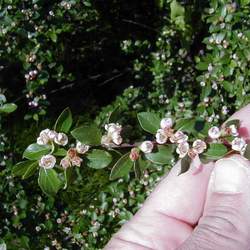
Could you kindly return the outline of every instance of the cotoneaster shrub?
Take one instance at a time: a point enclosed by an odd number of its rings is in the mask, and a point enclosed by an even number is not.
[[[221,123],[235,110],[248,103],[249,93],[249,60],[243,51],[247,49],[247,39],[238,39],[243,36],[248,37],[249,29],[248,19],[249,13],[249,2],[245,0],[237,3],[226,1],[213,1],[201,4],[185,3],[174,1],[161,1],[161,7],[163,12],[162,29],[158,31],[156,42],[127,38],[120,46],[127,53],[140,52],[135,60],[133,73],[138,87],[129,88],[111,104],[103,108],[94,121],[99,125],[107,123],[107,114],[119,105],[123,116],[119,117],[121,124],[132,128],[131,137],[142,140],[146,139],[136,122],[136,113],[144,111],[155,111],[163,117],[166,113],[178,119],[194,117],[207,120],[211,125]],[[133,173],[126,177],[112,182],[108,179],[109,171],[84,168],[79,169],[76,182],[66,190],[58,193],[55,198],[49,198],[43,195],[39,189],[35,177],[25,182],[10,175],[14,165],[10,163],[1,173],[1,190],[6,194],[2,206],[3,226],[1,230],[1,237],[10,249],[55,249],[102,249],[111,236],[141,205],[159,179],[174,164],[174,160],[167,166],[151,166],[144,174],[140,180],[135,179]],[[39,123],[38,127],[27,128],[28,141],[24,142],[20,132],[17,128],[12,132],[21,148],[16,149],[15,162],[20,160],[21,151],[36,139],[39,131],[53,124],[52,118],[50,122]],[[225,34],[221,41],[216,39],[224,27]],[[79,123],[90,119],[84,115],[78,117]],[[224,55],[227,60],[223,63]],[[237,33],[242,33],[239,38]],[[236,52],[238,59],[234,56]]]

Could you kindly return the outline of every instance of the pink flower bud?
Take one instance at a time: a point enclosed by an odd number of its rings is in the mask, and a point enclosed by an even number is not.
[[[208,134],[210,138],[214,139],[218,139],[221,135],[221,131],[220,130],[217,126],[215,126],[211,127],[208,131]]]
[[[55,138],[54,140],[56,144],[64,146],[68,143],[68,138],[66,134],[62,133],[58,133]]]
[[[135,161],[138,160],[140,155],[139,154],[139,150],[136,148],[132,148],[129,156],[131,160],[131,161]]]
[[[176,133],[170,137],[170,141],[173,143],[179,143],[177,144],[185,142],[188,140],[188,136],[181,131],[176,131],[178,132],[174,132]]]
[[[206,143],[203,141],[199,139],[198,139],[194,141],[192,147],[193,145],[193,149],[196,154],[200,154],[204,152],[204,151],[207,147]]]
[[[60,164],[62,167],[62,168],[66,169],[71,166],[71,164],[70,160],[66,157],[62,159],[60,163]]]
[[[88,145],[82,144],[81,142],[77,141],[76,148],[77,152],[80,154],[84,154],[89,150],[90,146]]]
[[[163,118],[160,123],[161,128],[163,129],[167,128],[171,128],[173,126],[173,122],[171,118]]]
[[[156,134],[156,142],[159,144],[164,144],[166,143],[168,138],[163,129],[158,129],[157,133]]]
[[[177,154],[179,154],[179,157],[182,158],[188,153],[189,149],[189,144],[187,142],[183,142],[179,144],[178,145],[176,149]]]
[[[50,169],[54,167],[56,163],[56,159],[53,155],[50,154],[46,155],[42,156],[42,157],[39,162],[39,166],[44,168],[45,169]]]
[[[80,167],[81,165],[82,160],[79,156],[75,156],[75,157],[71,159],[72,166],[75,166]]]
[[[142,143],[139,148],[140,148],[141,151],[145,153],[151,153],[154,147],[154,144],[150,141],[146,141],[142,142]]]
[[[241,152],[244,148],[246,144],[245,140],[242,138],[240,138],[236,137],[232,142],[232,148],[233,150]]]

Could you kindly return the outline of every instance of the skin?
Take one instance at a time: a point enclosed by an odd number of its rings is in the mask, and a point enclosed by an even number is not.
[[[182,175],[178,176],[180,169],[180,163],[176,164],[168,175],[163,178],[148,198],[141,209],[135,214],[133,218],[122,227],[113,237],[104,249],[109,250],[170,250],[174,249],[183,250],[193,250],[197,249],[204,250],[250,250],[250,162],[239,155],[234,155],[227,158],[222,159],[216,162],[201,166],[201,164],[198,157],[193,160],[190,170]],[[250,140],[250,105],[248,105],[234,114],[230,119],[240,119],[241,123],[240,136],[247,140]]]

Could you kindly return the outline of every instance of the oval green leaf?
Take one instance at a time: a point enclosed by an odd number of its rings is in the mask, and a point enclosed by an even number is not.
[[[169,164],[172,158],[173,158],[172,149],[173,151],[172,146],[168,145],[159,145],[156,152],[145,154],[146,159],[147,159],[152,162],[158,164]]]
[[[72,136],[77,140],[84,144],[95,146],[96,145],[100,145],[101,143],[101,132],[97,127],[96,125],[85,125],[80,127],[79,127],[71,131]]]
[[[178,130],[180,130],[184,132],[184,131],[187,132],[191,132],[195,130],[195,128],[196,120],[192,118],[187,118],[183,119],[180,119],[176,121],[175,129]]]
[[[18,163],[14,166],[12,170],[12,174],[15,176],[19,176],[23,178],[21,179],[24,179],[28,178],[34,174],[38,166],[38,162],[36,161],[32,161],[26,160],[28,161],[23,161]]]
[[[88,167],[96,169],[101,169],[107,167],[112,161],[112,155],[107,152],[103,150],[95,149],[88,153],[87,156],[88,161],[87,163]]]
[[[30,145],[29,145],[26,149],[23,154],[23,158],[25,158],[31,160],[38,160],[44,155],[48,154],[51,148],[51,146],[49,145],[39,145],[35,143]]]
[[[17,108],[17,105],[13,103],[9,103],[5,104],[1,106],[0,107],[0,114],[1,112],[4,113],[10,113],[14,112]]]
[[[138,113],[137,116],[138,119],[141,127],[146,131],[152,134],[155,134],[160,127],[160,123],[161,119],[160,118],[157,114],[150,112],[140,112],[142,113]]]
[[[54,169],[49,169],[45,170],[44,168],[40,168],[39,174],[38,183],[40,187],[45,194],[49,196],[54,196],[58,191],[61,188],[62,184],[61,180],[58,177],[58,175]]]
[[[223,157],[224,157],[227,152],[228,151],[226,146],[222,144],[216,143],[212,143],[214,144],[210,144],[208,149],[204,154],[203,152],[203,157],[204,155],[206,159],[211,160],[217,160]]]
[[[73,120],[72,118],[72,114],[69,108],[65,108],[59,116],[54,126],[54,130],[58,132],[61,132],[68,133],[72,125]]]
[[[129,157],[130,153],[126,153],[128,154],[123,155],[117,162],[113,167],[111,171],[110,178],[110,180],[113,180],[122,177],[126,176],[130,171],[133,166],[133,162],[131,161]]]

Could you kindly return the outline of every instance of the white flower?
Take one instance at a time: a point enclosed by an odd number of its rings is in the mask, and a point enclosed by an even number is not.
[[[185,142],[188,140],[188,136],[181,131],[176,131],[174,135],[170,137],[170,141],[173,143],[179,143],[177,144]]]
[[[62,133],[58,133],[55,138],[54,141],[56,144],[64,146],[68,143],[68,138],[66,134]]]
[[[216,126],[211,127],[208,131],[208,134],[210,138],[214,139],[218,139],[220,137],[221,133],[220,129]]]
[[[85,144],[80,143],[82,142],[77,141],[76,148],[77,152],[80,154],[84,154],[89,150],[90,146]]]
[[[151,153],[153,149],[154,145],[151,141],[146,141],[142,142],[142,143],[139,148],[140,148],[141,151],[145,153]]]
[[[245,140],[242,138],[236,137],[232,142],[232,148],[233,150],[241,152],[244,148],[246,144]]]
[[[195,153],[199,154],[203,153],[206,148],[207,148],[207,146],[205,142],[199,139],[198,139],[194,141],[192,146]]]
[[[108,133],[106,135],[102,136],[101,143],[108,146],[113,142],[114,143],[117,145],[119,145],[121,144],[123,140],[121,136],[122,126],[120,124],[110,123],[105,125],[105,129]]]
[[[50,169],[54,167],[56,163],[56,159],[53,155],[50,154],[46,155],[42,156],[42,157],[39,162],[39,166],[44,168],[45,169]]]
[[[50,139],[48,135],[48,133],[51,131],[48,129],[44,129],[46,130],[42,130],[40,133],[38,138],[37,139],[37,144],[41,145],[45,145],[49,143]]]
[[[79,156],[76,156],[71,159],[72,166],[76,166],[80,167],[82,160]]]
[[[110,146],[108,145],[112,142],[112,138],[111,137],[107,135],[103,135],[101,139],[101,144],[108,146]]]
[[[108,124],[106,124],[105,127],[106,131],[108,131],[108,133],[112,133],[111,134],[115,132],[121,132],[122,128],[122,127],[121,125],[117,123],[118,124],[112,123]]]
[[[116,136],[118,137],[114,137],[113,140],[113,141],[116,145],[120,145],[121,144],[123,140],[121,136]]]
[[[176,149],[177,154],[178,153],[180,158],[182,158],[187,154],[189,150],[189,146],[188,142],[183,142],[179,144],[178,145]]]
[[[237,137],[239,134],[238,130],[236,125],[233,124],[229,126],[230,130],[230,134],[235,137]]]
[[[48,138],[53,141],[56,137],[57,136],[57,132],[52,130],[48,130],[50,131],[47,133]]]
[[[156,134],[156,142],[159,144],[164,144],[166,143],[168,138],[165,133],[163,129],[158,129],[157,133]]]
[[[71,166],[71,164],[70,160],[66,157],[62,159],[60,163],[61,166],[65,169],[66,169]]]
[[[167,128],[171,128],[173,126],[173,122],[171,118],[163,118],[160,123],[160,125],[162,129]]]

